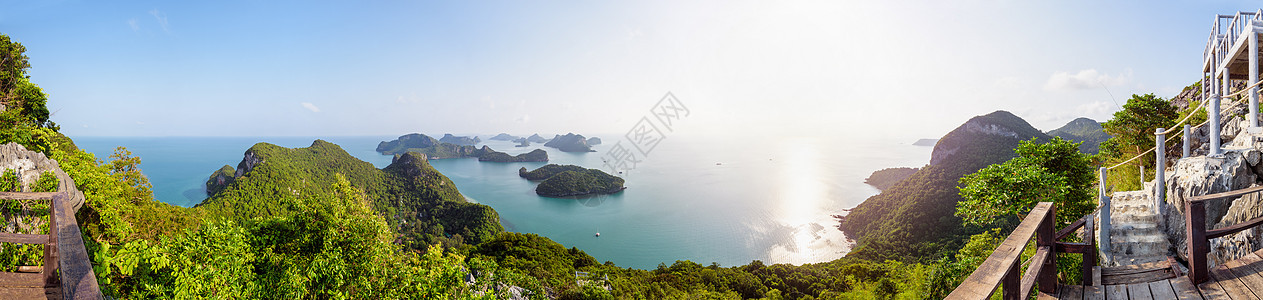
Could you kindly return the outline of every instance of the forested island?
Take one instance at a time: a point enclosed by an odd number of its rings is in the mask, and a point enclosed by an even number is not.
[[[430,159],[439,159],[473,157],[479,157],[490,148],[485,147],[480,148],[468,145],[461,145],[442,142],[426,135],[417,133],[414,133],[401,136],[395,140],[379,142],[376,151],[385,155],[402,154],[406,152],[414,152],[424,154]],[[473,142],[472,138],[468,142]]]
[[[519,169],[519,176],[533,181],[542,180],[535,190],[538,195],[549,197],[560,197],[615,193],[624,190],[624,179],[609,174],[597,169],[589,169],[572,165],[565,165],[549,164],[529,172],[525,167]]]
[[[907,178],[916,172],[919,168],[901,167],[895,168],[888,168],[876,171],[873,172],[870,176],[865,179],[865,183],[873,186],[879,190],[885,190],[899,182]]]
[[[556,148],[564,152],[596,152],[590,146],[587,139],[582,135],[571,133],[564,135],[559,135],[548,141],[544,146]]]
[[[509,155],[506,153],[488,149],[479,157],[479,161],[502,162],[547,162],[549,159],[546,151],[542,149],[536,149],[529,152],[520,154],[515,156]]]

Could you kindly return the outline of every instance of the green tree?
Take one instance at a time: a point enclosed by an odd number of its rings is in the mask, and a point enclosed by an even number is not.
[[[1019,156],[1003,163],[992,165],[961,179],[960,195],[965,199],[958,204],[956,215],[962,218],[966,223],[985,226],[1000,218],[1024,215],[1039,202],[1054,202],[1058,229],[1090,212],[1093,207],[1092,195],[1093,175],[1092,168],[1094,157],[1078,152],[1078,144],[1055,137],[1049,143],[1039,144],[1034,139],[1021,142],[1015,151]]]
[[[1101,144],[1101,155],[1111,162],[1116,163],[1122,162],[1135,156],[1155,146],[1155,128],[1171,128],[1177,120],[1179,114],[1168,100],[1149,94],[1143,95],[1132,95],[1121,111],[1116,112],[1111,120],[1102,124],[1106,133],[1113,137]],[[1138,167],[1155,165],[1155,157],[1151,155],[1145,155],[1129,163],[1129,165]],[[1124,184],[1121,188],[1136,188],[1140,186],[1138,181],[1113,181]],[[1126,178],[1141,178],[1127,169]],[[1162,151],[1166,151],[1164,146]]]

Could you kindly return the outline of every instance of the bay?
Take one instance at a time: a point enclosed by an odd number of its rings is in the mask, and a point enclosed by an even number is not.
[[[928,162],[932,147],[910,145],[913,140],[885,138],[858,139],[842,137],[793,136],[753,139],[748,136],[703,136],[671,135],[646,154],[642,154],[634,169],[624,172],[627,190],[611,195],[570,199],[539,197],[533,191],[536,184],[516,176],[519,168],[534,169],[546,163],[496,163],[465,159],[432,160],[430,164],[454,181],[465,198],[496,208],[507,231],[539,234],[569,247],[577,247],[601,261],[612,261],[620,266],[649,269],[678,260],[689,260],[703,264],[740,265],[752,262],[803,264],[833,260],[844,255],[852,246],[830,215],[843,213],[879,191],[862,182],[873,170],[901,166],[920,167]],[[318,138],[338,144],[349,153],[380,168],[390,164],[391,157],[374,152],[378,142],[397,138],[393,136],[325,137],[74,137],[77,145],[104,160],[118,146],[124,146],[142,159],[141,169],[149,178],[157,200],[188,208],[206,199],[204,183],[211,173],[226,164],[235,167],[249,147],[260,141],[287,147],[305,147]],[[602,158],[621,138],[618,134],[599,135],[606,142],[589,153],[568,153],[536,144],[531,147],[516,147],[508,141],[486,141],[482,144],[512,155],[545,148],[553,163],[603,168]],[[625,139],[622,145],[631,148]]]

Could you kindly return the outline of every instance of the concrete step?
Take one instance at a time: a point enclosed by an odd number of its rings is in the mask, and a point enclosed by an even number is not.
[[[1111,241],[1120,240],[1126,241],[1126,238],[1135,237],[1153,236],[1164,237],[1166,236],[1162,230],[1155,227],[1137,228],[1120,228],[1116,227],[1116,229],[1112,229],[1110,235]]]
[[[1164,240],[1163,241],[1145,242],[1112,243],[1111,247],[1115,258],[1149,256],[1166,256],[1169,248],[1169,243]]]
[[[1157,225],[1159,218],[1159,216],[1151,214],[1145,214],[1141,215],[1135,214],[1119,214],[1115,215],[1111,215],[1110,220],[1112,224],[1152,224]]]
[[[1137,265],[1140,264],[1156,262],[1167,260],[1167,256],[1165,254],[1163,255],[1130,256],[1126,257],[1118,256],[1115,257],[1113,266]]]
[[[1166,236],[1161,234],[1146,233],[1138,234],[1114,235],[1112,232],[1110,238],[1112,244],[1142,243],[1148,243],[1169,242]]]

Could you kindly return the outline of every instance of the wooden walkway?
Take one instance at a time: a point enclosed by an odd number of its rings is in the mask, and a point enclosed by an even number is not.
[[[1107,284],[1102,286],[1061,285],[1056,294],[1039,294],[1038,299],[1231,299],[1235,300],[1246,299],[1263,299],[1263,249],[1241,258],[1210,269],[1210,280],[1200,285],[1194,285],[1187,276],[1181,276],[1149,282],[1109,285],[1110,280],[1104,280]]]

